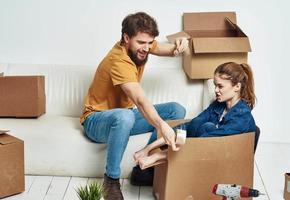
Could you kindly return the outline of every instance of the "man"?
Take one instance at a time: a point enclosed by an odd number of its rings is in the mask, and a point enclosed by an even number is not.
[[[85,106],[83,114],[80,121],[84,128],[86,136],[92,140],[99,143],[107,143],[107,155],[106,172],[104,175],[104,182],[105,200],[113,199],[118,200],[123,198],[120,188],[119,178],[121,173],[120,166],[121,161],[130,136],[156,130],[160,131],[166,142],[173,150],[177,150],[175,143],[175,135],[173,129],[163,120],[184,118],[185,114],[185,109],[177,103],[170,103],[160,104],[153,106],[147,98],[139,82],[140,82],[146,61],[149,53],[161,56],[173,56],[182,53],[188,46],[188,41],[184,38],[179,38],[175,44],[164,43],[164,44],[159,43],[154,40],[159,33],[155,20],[144,12],[139,12],[127,16],[122,23],[122,30],[121,41],[116,43],[112,49],[102,61],[97,68],[94,79],[90,87],[85,100]],[[136,105],[137,109],[132,109]]]

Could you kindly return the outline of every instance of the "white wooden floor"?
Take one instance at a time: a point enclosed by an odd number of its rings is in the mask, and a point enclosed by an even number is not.
[[[80,186],[83,186],[92,181],[102,182],[102,179],[87,178],[75,177],[37,176],[25,175],[25,191],[23,193],[5,198],[2,200],[78,200],[77,194],[75,190],[77,188]],[[125,199],[131,200],[138,200],[136,199],[145,200],[154,199],[151,191],[152,187],[138,187],[130,185],[128,179],[121,179],[123,195]]]
[[[261,143],[258,147],[255,157],[254,186],[254,188],[267,195],[255,198],[255,200],[283,200],[284,176],[284,172],[290,172],[290,144],[265,143]],[[35,176],[27,175],[25,178],[26,187],[24,192],[20,194],[5,198],[2,200],[78,200],[75,189],[79,186],[83,186],[91,181],[98,181],[102,182],[102,179],[98,179],[74,177],[62,177],[40,176]],[[153,200],[154,198],[152,194],[152,187],[141,187],[131,186],[127,178],[122,180],[121,179],[123,195],[125,200]]]

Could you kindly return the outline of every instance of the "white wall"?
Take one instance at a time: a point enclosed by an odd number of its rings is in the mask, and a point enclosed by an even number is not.
[[[286,142],[290,143],[290,129],[289,110],[290,95],[287,88],[290,69],[287,61],[290,55],[290,49],[289,3],[285,0],[254,1],[246,0],[229,1],[225,0],[157,0],[128,0],[118,1],[108,0],[104,1],[92,0],[0,0],[0,63],[70,64],[97,65],[98,63],[112,46],[120,37],[121,21],[127,14],[138,11],[145,11],[155,17],[158,22],[160,32],[159,41],[165,41],[165,36],[181,30],[181,17],[183,12],[216,11],[236,11],[238,16],[238,23],[250,38],[253,52],[249,55],[249,62],[252,66],[255,74],[256,90],[258,101],[257,106],[253,111],[257,124],[262,128],[261,141]],[[181,63],[179,58],[157,58],[152,56],[147,67],[180,67]]]

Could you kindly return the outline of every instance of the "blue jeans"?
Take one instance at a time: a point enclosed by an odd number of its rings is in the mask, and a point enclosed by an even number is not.
[[[108,177],[115,178],[119,178],[121,173],[120,164],[130,136],[144,133],[152,131],[156,132],[153,126],[149,124],[138,110],[139,109],[128,109],[116,108],[118,109],[113,109],[99,112],[95,112],[87,117],[83,124],[85,132],[88,138],[98,143],[107,143],[107,154],[106,173]],[[179,104],[174,102],[170,102],[172,103],[167,103],[154,105],[155,109],[163,120],[182,119],[185,115],[185,108]]]
[[[195,127],[194,124],[193,124],[189,122],[185,124],[187,132],[187,137],[210,137],[209,132],[214,131],[216,129],[217,129],[215,124],[211,122],[206,122],[199,126],[200,127]]]
[[[177,128],[178,129],[186,130],[188,139],[189,138],[192,137],[209,137],[213,136],[208,133],[214,130],[217,129],[215,124],[211,122],[206,122],[200,125],[201,126],[196,126],[196,124],[190,122],[186,122],[188,123],[181,124],[172,128],[175,130],[175,132]]]

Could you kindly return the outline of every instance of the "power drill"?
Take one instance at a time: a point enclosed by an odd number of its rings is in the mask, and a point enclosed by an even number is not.
[[[217,184],[213,186],[212,193],[223,196],[223,200],[235,200],[239,198],[248,197],[257,197],[260,195],[264,195],[264,194],[259,192],[258,190],[249,188],[244,186],[233,184]]]

